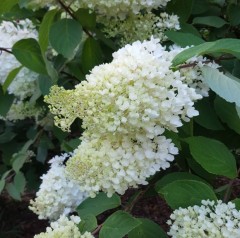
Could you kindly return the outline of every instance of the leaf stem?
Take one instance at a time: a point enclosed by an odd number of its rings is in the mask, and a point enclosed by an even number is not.
[[[147,187],[147,188],[143,190],[138,192],[134,198],[124,209],[124,211],[129,212],[131,212],[134,207],[138,201],[142,198],[147,191],[148,191],[149,187]]]
[[[98,234],[98,233],[102,227],[103,225],[103,223],[99,225],[98,226],[92,233],[92,235],[94,235]]]
[[[226,55],[225,53],[224,55],[222,55],[214,60],[206,60],[202,62],[203,64],[206,63],[210,63],[214,61],[219,62],[223,60],[228,60],[235,59],[235,57]],[[177,67],[177,69],[187,68],[196,66],[198,63],[196,60],[195,62],[186,64],[183,64]]]
[[[11,48],[8,48],[0,47],[0,53],[1,55],[2,51],[4,51],[8,53],[13,54],[11,50],[8,50]]]

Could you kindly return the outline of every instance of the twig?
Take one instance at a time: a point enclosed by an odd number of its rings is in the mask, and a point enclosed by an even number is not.
[[[9,48],[0,47],[0,52],[4,51],[8,53],[13,54],[12,51],[8,50],[11,48],[7,49]]]
[[[227,202],[231,194],[231,190],[235,181],[236,181],[236,178],[233,179],[229,182],[228,187],[224,195],[223,202]],[[237,178],[239,176],[240,172],[240,167],[237,172]]]
[[[92,235],[95,235],[99,232],[103,225],[103,223],[99,225],[98,226],[92,233]]]
[[[209,63],[214,61],[219,62],[223,60],[228,60],[235,59],[235,57],[227,57],[226,54],[221,56],[220,57],[215,59],[216,60],[206,60],[201,63]],[[177,67],[179,69],[185,68],[192,67],[196,66],[198,63],[199,62],[192,62],[194,63],[184,64]]]
[[[129,212],[131,212],[133,208],[136,204],[144,195],[149,189],[151,187],[147,187],[147,188],[139,192],[135,197],[130,204],[125,207],[124,211]]]
[[[72,9],[68,6],[65,5],[61,0],[57,0],[58,2],[61,6],[73,19],[77,20],[77,19],[72,11]],[[84,32],[90,37],[92,37],[92,36],[89,31],[88,31],[84,28],[83,27]]]

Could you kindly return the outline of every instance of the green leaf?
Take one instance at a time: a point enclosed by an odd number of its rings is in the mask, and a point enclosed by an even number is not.
[[[20,71],[22,68],[22,66],[19,67],[14,69],[8,74],[8,75],[6,79],[3,84],[2,88],[4,93],[6,93],[7,90],[9,86]]]
[[[179,16],[181,22],[186,22],[190,16],[192,9],[194,0],[171,0],[167,5],[166,11],[169,13],[172,13],[178,16]]]
[[[50,76],[52,84],[57,84],[59,78],[57,70],[56,70],[51,62],[46,59],[46,57],[44,57],[44,63],[45,61],[47,71],[49,76]]]
[[[194,45],[198,45],[204,43],[205,41],[201,38],[195,35],[188,33],[179,32],[173,31],[168,31],[164,33],[168,38],[169,39],[178,45],[182,47],[184,47]]]
[[[11,107],[14,100],[14,96],[12,95],[6,94],[8,93],[4,94],[1,87],[0,88],[0,115],[4,117],[6,116],[10,108]]]
[[[1,0],[0,5],[0,14],[7,12],[10,10],[11,10],[12,7],[18,3],[18,0]]]
[[[70,19],[61,19],[53,24],[50,29],[49,36],[50,43],[55,50],[62,55],[67,58],[71,58],[75,55],[75,51],[81,42],[82,36],[82,28],[80,24],[76,20]]]
[[[66,152],[70,152],[77,148],[78,146],[81,142],[82,141],[78,138],[74,138],[76,139],[72,139],[69,141],[64,140],[61,144],[61,150],[65,151]]]
[[[128,238],[168,238],[167,234],[164,231],[161,227],[152,221],[148,219],[138,218],[138,219],[141,223],[141,224],[128,233]]]
[[[219,28],[225,25],[226,23],[227,25],[227,22],[221,18],[217,16],[208,16],[204,17],[197,17],[193,19],[193,24],[197,24],[209,26],[217,28]]]
[[[196,180],[204,183],[208,183],[206,181],[199,177],[193,174],[191,174],[187,172],[174,172],[166,175],[157,182],[155,186],[155,190],[158,191],[159,191],[164,187],[170,183],[175,181],[178,180]]]
[[[240,7],[239,5],[231,4],[230,5],[228,8],[228,13],[229,21],[232,26],[236,26],[240,24],[240,16],[239,18]]]
[[[45,75],[40,75],[38,78],[38,82],[37,80],[39,88],[43,96],[48,95],[50,91],[50,89],[53,85],[53,82],[49,76]]]
[[[6,179],[8,175],[9,175],[12,170],[9,170],[7,171],[3,174],[1,179]]]
[[[195,108],[199,111],[199,115],[193,119],[197,122],[197,123],[203,127],[204,127],[211,130],[224,130],[224,128],[219,120],[215,111],[211,106],[209,99],[209,98],[206,97],[201,100],[200,100],[195,104]]]
[[[19,171],[15,176],[14,179],[14,185],[16,189],[17,189],[20,194],[22,194],[24,191],[26,185],[26,181],[25,177],[23,173]]]
[[[89,9],[85,9],[81,8],[77,10],[74,14],[74,16],[75,16],[82,26],[82,27],[91,29],[94,28],[95,28],[96,24],[96,15],[93,11],[92,13]]]
[[[237,112],[235,105],[236,104],[226,102],[225,100],[217,96],[214,102],[214,105],[216,112],[222,121],[227,124],[229,128],[230,128],[239,134],[240,134],[240,119]]]
[[[94,29],[94,33],[96,34],[97,39],[98,39],[111,49],[113,51],[117,51],[118,48],[117,48],[115,44],[110,38],[106,38],[106,37],[100,30],[96,29]]]
[[[0,195],[3,190],[5,186],[5,181],[6,180],[2,179],[0,181]]]
[[[174,181],[161,189],[158,192],[163,195],[168,204],[172,209],[176,209],[180,207],[184,208],[190,206],[196,205],[200,205],[202,200],[206,200],[208,199],[212,200],[216,200],[217,198],[214,192],[209,186],[202,182],[194,180],[176,180],[178,181]]]
[[[85,42],[83,47],[82,58],[81,60],[84,72],[87,73],[95,66],[100,64],[101,62],[102,64],[102,52],[100,47],[98,41],[92,38],[88,38]]]
[[[217,176],[208,172],[204,169],[203,169],[201,165],[194,160],[191,155],[190,155],[186,157],[186,160],[188,165],[191,170],[192,171],[197,175],[209,182],[212,183],[214,179],[216,179]]]
[[[38,144],[36,160],[42,163],[44,163],[47,158],[48,153],[48,149],[53,149],[54,147],[52,142],[48,136],[45,135],[47,134],[42,134],[41,138],[39,140],[39,144]]]
[[[97,216],[107,210],[115,208],[121,205],[121,201],[119,196],[115,194],[110,198],[104,193],[100,193],[94,198],[88,198],[79,205],[77,209],[79,216],[84,216],[90,214]]]
[[[82,233],[87,232],[85,231],[90,231],[90,232],[94,230],[97,226],[97,220],[95,216],[91,214],[90,214],[83,216],[81,214],[81,221],[79,225],[79,228]]]
[[[133,217],[128,213],[123,211],[118,211],[114,213],[109,217],[107,219],[104,223],[101,230],[100,231],[99,238],[121,238],[128,234],[128,233],[136,227],[142,223],[137,219]]]
[[[21,151],[13,155],[13,161],[12,166],[15,172],[18,173],[20,169],[21,169],[28,157],[26,152],[21,152]]]
[[[45,14],[40,26],[39,31],[39,44],[42,51],[43,52],[45,52],[47,49],[49,41],[49,32],[52,25],[55,19],[57,12],[58,14],[58,9],[54,9],[49,11]]]
[[[237,210],[240,211],[240,198],[237,198],[231,201],[231,202],[235,204]]]
[[[195,15],[201,14],[208,11],[210,6],[209,3],[209,1],[207,0],[195,0],[193,1],[192,14],[197,14]]]
[[[180,26],[181,29],[177,32],[189,33],[196,36],[201,38],[202,37],[200,33],[198,31],[193,25],[186,23],[181,23]]]
[[[40,74],[47,74],[47,71],[45,65],[44,59],[43,59],[40,47],[38,43],[35,39],[31,38],[27,39],[24,39],[19,41],[15,43],[12,49],[12,51],[14,55],[20,63],[31,70],[36,72]]]
[[[11,197],[15,199],[20,201],[21,199],[20,193],[17,189],[13,183],[8,184],[6,185],[6,189]]]
[[[207,54],[216,53],[226,53],[231,54],[239,58],[240,58],[240,40],[238,39],[233,39],[227,38],[229,39],[221,39],[214,42],[207,42],[193,47],[185,50],[180,53],[174,58],[172,62],[174,67],[185,62],[192,57],[195,56]]]
[[[204,66],[203,68],[202,66],[202,70],[204,81],[212,90],[227,101],[230,102],[235,102],[239,107],[240,105],[240,96],[239,98],[240,92],[240,79],[237,78],[232,75],[231,74],[231,78],[227,76],[222,73],[217,69],[212,68],[208,66]]]
[[[237,171],[236,162],[234,157],[228,149],[222,142],[204,137],[198,136],[200,137],[191,137],[186,139],[186,141],[189,145],[191,154],[196,161],[207,171],[214,174],[219,175],[225,176],[232,179],[236,177],[237,175]]]
[[[0,135],[0,142],[1,144],[6,143],[12,140],[17,134],[11,131],[11,128],[7,127],[5,132],[1,134]]]
[[[67,64],[67,66],[70,72],[69,73],[75,77],[80,81],[84,80],[85,78],[85,77],[81,69],[81,67],[79,63],[75,62],[69,62],[71,63]]]

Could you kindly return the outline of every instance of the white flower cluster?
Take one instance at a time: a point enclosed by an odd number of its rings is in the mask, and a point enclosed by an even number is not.
[[[14,122],[18,120],[23,120],[27,118],[34,118],[36,122],[37,122],[44,112],[45,111],[43,107],[40,107],[35,104],[28,101],[26,101],[16,100],[11,106],[5,118],[4,118],[0,116],[3,120],[11,121]]]
[[[26,68],[23,67],[19,72],[15,78],[11,83],[8,88],[8,93],[13,94],[17,98],[14,103],[7,116],[7,120],[21,120],[27,117],[31,117],[37,114],[38,115],[42,112],[42,108],[33,108],[32,104],[24,102],[25,99],[32,96],[36,92],[38,74],[35,73]],[[26,19],[27,20],[21,20],[17,22],[3,21],[1,22],[0,27],[1,36],[0,41],[0,46],[9,50],[11,50],[11,47],[18,41],[22,39],[31,38],[37,38],[38,34],[34,26],[30,20]],[[4,83],[8,75],[13,69],[17,68],[21,65],[13,55],[7,52],[2,51],[0,55],[0,62],[1,66],[0,75],[0,84]],[[21,107],[25,111],[20,111]],[[26,117],[23,116],[26,115]]]
[[[99,14],[101,15],[105,15],[107,17],[117,17],[121,19],[125,19],[127,15],[132,13],[134,14],[138,14],[141,10],[145,10],[150,11],[153,9],[157,9],[157,8],[166,6],[166,4],[171,0],[89,0],[82,0],[78,2],[80,2],[80,6],[82,7],[91,9],[95,11]]]
[[[80,221],[80,217],[76,216],[71,216],[69,220],[66,216],[62,215],[57,221],[51,223],[49,228],[48,226],[47,229],[45,233],[41,233],[37,235],[34,236],[34,238],[95,238],[88,232],[83,233],[85,234],[81,234],[77,226],[81,220]]]
[[[169,15],[166,13],[162,13],[158,16],[150,12],[143,14],[140,13],[135,15],[134,14],[130,15],[124,20],[120,20],[116,18],[113,18],[110,20],[103,16],[98,17],[98,21],[102,23],[104,26],[103,30],[107,37],[111,38],[113,37],[119,39],[119,45],[123,46],[138,40],[142,41],[148,39],[152,36],[159,39],[161,42],[166,40],[167,38],[164,33],[167,30],[180,30],[179,20],[178,22],[178,16],[174,15]]]
[[[182,121],[187,121],[192,117],[199,114],[194,107],[194,101],[203,98],[195,89],[186,84],[187,78],[179,71],[171,71],[172,54],[159,44],[159,40],[153,39],[142,42],[138,41],[126,46],[114,53],[112,62],[95,67],[90,74],[86,76],[86,80],[77,85],[74,90],[66,90],[57,86],[52,87],[51,94],[45,97],[45,101],[50,104],[50,110],[55,115],[55,123],[64,130],[68,130],[73,121],[77,118],[82,119],[84,129],[86,129],[81,139],[82,143],[75,152],[73,157],[68,160],[66,168],[67,176],[79,183],[80,187],[92,197],[101,190],[105,192],[110,196],[115,192],[123,194],[128,187],[136,187],[140,184],[147,185],[147,178],[154,174],[161,169],[166,169],[178,151],[171,141],[162,135],[165,129],[176,131],[178,127],[182,126]]]
[[[40,190],[36,193],[36,197],[34,201],[32,199],[30,202],[30,209],[39,216],[39,219],[46,219],[55,220],[59,218],[61,214],[67,215],[75,210],[78,205],[86,198],[86,194],[81,192],[79,185],[65,177],[65,167],[64,162],[71,154],[63,154],[60,156],[55,156],[51,161],[50,159],[51,166],[48,172],[41,177],[42,181],[40,186]]]
[[[194,102],[203,97],[185,83],[183,82],[187,80],[179,71],[174,71],[170,69],[172,59],[171,54],[162,47],[155,38],[151,40],[142,42],[138,41],[131,45],[127,45],[113,54],[113,61],[108,64],[104,64],[96,67],[92,70],[91,74],[86,76],[86,80],[77,85],[75,90],[68,91],[54,87],[49,97],[45,100],[51,104],[50,108],[55,116],[56,124],[64,130],[68,130],[70,125],[77,116],[83,120],[83,128],[87,129],[90,133],[113,133],[117,132],[128,135],[142,129],[150,139],[159,134],[158,130],[168,129],[176,132],[178,127],[182,126],[182,121],[189,121],[190,118],[199,114],[194,108]]]
[[[171,226],[168,235],[174,238],[194,237],[199,238],[240,238],[240,211],[236,210],[235,205],[231,202],[226,204],[219,200],[215,201],[203,200],[201,206],[196,205],[192,207],[184,208],[180,208],[174,211],[170,218],[172,219],[167,222]]]
[[[91,138],[90,139],[83,136],[83,140],[80,146],[76,149],[75,154],[67,163],[66,170],[68,177],[78,182],[83,190],[87,192],[93,198],[100,190],[105,191],[109,197],[115,192],[122,194],[130,187],[137,187],[138,184],[146,185],[147,183],[146,179],[161,169],[165,169],[170,166],[170,162],[174,160],[174,155],[178,153],[178,150],[170,140],[163,136],[155,137],[152,140],[147,138],[144,134],[137,134],[135,138],[130,138],[127,136],[115,136],[110,134],[106,136]]]

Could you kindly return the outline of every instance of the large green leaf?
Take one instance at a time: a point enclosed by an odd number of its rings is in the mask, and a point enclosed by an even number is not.
[[[85,9],[81,8],[77,10],[74,14],[74,15],[80,23],[84,28],[95,28],[96,24],[96,15],[93,11],[92,13],[89,9]]]
[[[164,231],[161,227],[152,221],[148,219],[138,218],[138,219],[141,223],[141,224],[128,233],[128,238],[168,238],[167,234]]]
[[[166,186],[172,182],[176,181],[177,180],[195,180],[200,181],[204,183],[206,183],[206,181],[199,177],[193,174],[191,174],[187,172],[174,172],[166,175],[162,178],[156,183],[155,188],[156,191],[160,191],[162,188]]]
[[[88,198],[79,205],[77,209],[79,216],[85,215],[92,214],[96,216],[107,210],[120,206],[121,202],[120,198],[119,196],[115,194],[110,198],[104,193],[100,193],[94,198]]]
[[[50,29],[49,36],[50,43],[55,50],[62,55],[67,58],[72,58],[74,55],[77,48],[81,42],[82,36],[82,28],[80,24],[80,23],[75,20],[71,19],[61,19],[53,24]]]
[[[57,13],[58,13],[58,10],[56,9],[48,11],[46,14],[45,14],[40,26],[39,31],[39,44],[42,51],[43,52],[45,52],[47,49],[49,41],[49,35],[50,27],[51,27],[53,23]]]
[[[240,6],[235,4],[230,4],[228,8],[228,13],[229,21],[232,26],[236,26],[240,24],[240,19],[239,14],[240,10]]]
[[[12,95],[6,94],[8,93],[4,94],[2,89],[0,86],[0,115],[4,117],[6,116],[14,100],[14,96]]]
[[[5,94],[9,86],[20,71],[22,68],[22,66],[21,66],[19,67],[18,67],[12,70],[8,75],[5,81],[4,82],[3,87],[2,85],[3,91]]]
[[[178,45],[184,47],[194,45],[198,45],[204,43],[205,41],[201,38],[197,36],[190,33],[186,33],[173,31],[169,31],[165,32],[165,34],[168,38],[169,39]]]
[[[224,130],[224,128],[219,120],[215,111],[214,109],[213,111],[212,105],[211,105],[208,97],[207,97],[200,100],[195,104],[195,108],[199,111],[199,115],[193,119],[197,122],[197,123],[203,127],[204,127],[211,130]]]
[[[193,2],[195,1],[191,0],[173,0],[169,2],[167,6],[167,12],[175,14],[178,16],[179,16],[181,22],[186,22],[190,16],[192,10]]]
[[[227,25],[227,22],[221,18],[217,16],[207,16],[205,17],[197,17],[193,19],[193,24],[198,24],[202,25],[211,26],[217,28],[219,28],[225,25],[226,23]]]
[[[97,226],[97,220],[95,216],[91,214],[90,214],[83,216],[81,214],[81,221],[79,225],[79,228],[82,233],[86,232],[87,231],[93,231]]]
[[[203,68],[202,66],[202,70],[204,81],[212,90],[227,101],[230,102],[234,102],[237,104],[236,105],[240,106],[240,96],[239,98],[240,92],[240,79],[237,78],[232,75],[229,77],[220,72],[218,69],[215,69],[208,66],[204,66]]]
[[[121,238],[128,234],[128,233],[142,223],[137,219],[133,217],[128,213],[123,211],[118,211],[114,213],[109,217],[107,219],[104,223],[100,232],[99,238]]]
[[[1,144],[9,142],[18,134],[15,133],[11,131],[13,130],[9,127],[8,126],[4,132],[0,134],[0,142]]]
[[[235,105],[236,104],[226,102],[225,100],[220,97],[216,97],[215,102],[214,100],[214,105],[216,112],[222,121],[228,125],[228,127],[232,129],[239,134],[240,134],[240,119],[237,112]]]
[[[217,200],[216,196],[214,192],[209,186],[202,182],[194,180],[176,180],[159,190],[158,193],[162,194],[168,204],[172,209],[176,209],[180,207],[186,207],[196,205],[200,205],[202,200],[206,200],[208,199],[213,200]]]
[[[189,59],[194,56],[207,54],[218,53],[228,53],[240,58],[240,40],[238,39],[234,39],[228,38],[230,39],[221,39],[214,42],[207,42],[193,47],[185,50],[180,53],[172,60],[173,66],[176,66],[185,62]]]
[[[240,211],[240,198],[237,198],[231,201],[231,202],[235,204],[236,208],[236,209]]]
[[[50,90],[50,89],[53,85],[53,82],[49,76],[45,75],[41,75],[37,78],[39,79],[37,80],[39,88],[42,94],[42,95],[46,95],[49,94]]]
[[[35,39],[31,38],[27,39],[24,39],[19,41],[15,43],[12,49],[12,51],[14,55],[21,64],[30,69],[40,74],[47,74],[47,71],[45,65],[44,59],[43,59],[40,47],[38,43]]]
[[[93,67],[102,63],[102,52],[99,44],[96,40],[92,38],[88,38],[85,42],[83,47],[82,56],[82,61],[83,71],[86,73],[88,73]]]
[[[14,179],[14,185],[15,187],[19,192],[21,194],[23,193],[26,185],[26,181],[25,177],[23,173],[19,171],[15,176]]]
[[[222,175],[232,179],[236,177],[237,175],[237,171],[236,162],[234,157],[228,149],[222,142],[204,137],[198,136],[200,137],[191,137],[187,139],[186,140],[189,145],[190,149],[190,151],[194,159],[195,160],[207,171],[214,174],[218,175]]]
[[[177,32],[189,33],[196,36],[201,38],[201,35],[195,27],[191,24],[185,23],[181,23],[180,25],[181,29],[178,31]]]
[[[13,155],[13,161],[12,166],[15,172],[18,173],[20,169],[21,169],[25,162],[28,158],[27,153],[25,152],[19,152]]]
[[[12,7],[18,3],[18,0],[1,0],[0,3],[0,14],[7,12],[10,10],[11,10]]]
[[[195,15],[201,14],[208,11],[210,6],[209,1],[207,0],[195,0],[193,1],[192,14],[197,14]]]
[[[6,189],[11,197],[15,199],[20,201],[21,199],[20,193],[13,183],[10,183],[6,185]]]
[[[0,195],[3,190],[5,186],[5,180],[1,179],[0,182]]]

